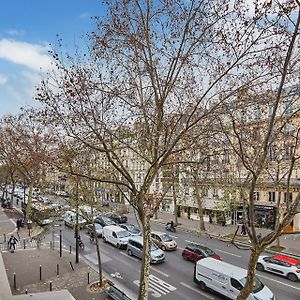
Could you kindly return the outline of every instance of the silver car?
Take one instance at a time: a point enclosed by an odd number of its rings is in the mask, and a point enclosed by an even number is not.
[[[138,257],[138,258],[142,258],[143,254],[143,237],[141,236],[133,236],[129,238],[127,246],[127,251],[128,255],[133,256],[131,255]],[[165,260],[165,256],[164,251],[163,251],[155,245],[157,244],[152,243],[151,246],[150,254],[151,258],[151,263],[155,264],[163,262]]]

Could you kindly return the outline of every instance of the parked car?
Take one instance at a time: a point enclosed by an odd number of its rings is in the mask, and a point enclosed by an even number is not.
[[[156,232],[151,232],[151,236],[154,243],[160,248],[165,251],[168,250],[176,250],[177,246],[177,244],[174,239],[167,234],[163,232],[162,232],[154,231]]]
[[[142,259],[143,253],[143,237],[141,236],[133,236],[129,238],[127,246],[127,251],[128,255],[132,256],[133,255],[137,257]],[[163,251],[156,246],[156,244],[152,243],[150,249],[151,263],[155,264],[163,262],[165,259],[165,255]]]
[[[75,228],[76,224],[76,214],[68,211],[68,213],[67,211],[64,217],[64,220],[65,226],[73,228]],[[86,225],[87,221],[80,216],[78,216],[78,225],[79,229],[83,229]]]
[[[237,299],[237,297],[240,293],[241,289],[244,287],[247,280],[247,270],[231,264],[211,258],[212,257],[207,257],[196,262],[194,270],[194,282],[199,284],[200,289],[204,291],[208,289],[212,290],[226,297],[226,299]],[[275,300],[275,297],[270,289],[261,282],[258,277],[255,277],[253,289],[248,298],[248,300]]]
[[[132,236],[137,236],[142,234],[141,230],[136,225],[132,224],[120,224],[119,226],[123,228],[128,231],[131,235]]]
[[[195,244],[189,243],[185,248],[182,253],[182,257],[186,260],[190,260],[196,262],[201,259],[208,257],[210,257],[214,258],[218,260],[221,260],[220,256],[215,253],[214,251],[207,247],[199,245],[200,244]]]
[[[271,272],[285,277],[292,281],[299,281],[300,279],[300,260],[284,255],[279,255],[271,256],[261,255],[258,260],[256,267],[257,270]]]
[[[109,218],[113,220],[116,223],[126,223],[127,221],[127,216],[122,215],[114,213],[110,215]]]
[[[102,237],[103,232],[103,228],[102,225],[98,224],[100,223],[95,223],[95,226],[97,237]],[[93,228],[93,224],[89,224],[86,226],[87,232],[90,236],[92,234],[94,230]]]
[[[113,220],[106,216],[99,216],[94,219],[95,223],[98,223],[104,227],[105,226],[116,225],[116,224]]]
[[[130,233],[126,230],[118,226],[114,225],[109,225],[111,226],[105,226],[103,229],[103,240],[104,242],[108,242],[112,244],[118,248],[122,248],[126,249],[129,237],[130,237]]]

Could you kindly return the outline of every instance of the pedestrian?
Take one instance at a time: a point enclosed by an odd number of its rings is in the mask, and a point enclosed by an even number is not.
[[[18,219],[16,223],[18,231],[20,230],[22,223],[21,219]]]
[[[246,228],[244,224],[243,224],[241,229],[241,233],[242,235],[246,235]]]
[[[11,252],[13,253],[14,252],[16,248],[16,244],[18,240],[16,240],[18,239],[13,236],[15,235],[11,235],[11,236],[8,242],[8,247],[10,251]]]
[[[212,224],[212,217],[210,213],[209,216],[209,223]]]

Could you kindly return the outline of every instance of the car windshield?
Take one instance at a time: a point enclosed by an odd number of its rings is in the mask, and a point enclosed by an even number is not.
[[[102,226],[100,224],[96,223],[95,222],[96,231],[99,230],[103,229],[102,228]]]
[[[140,233],[139,227],[138,229],[136,226],[132,225],[128,225],[127,229],[128,227],[128,231],[130,231],[132,233]]]
[[[154,244],[151,244],[151,251],[155,251],[155,250],[159,249],[157,245],[156,247],[156,244],[152,243]]]
[[[117,237],[119,238],[123,238],[131,236],[130,235],[130,233],[129,232],[124,230],[125,231],[121,231],[117,233]]]
[[[173,241],[172,240],[172,239],[169,235],[165,234],[164,234],[160,236],[162,240],[162,241],[167,242]]]
[[[257,293],[263,289],[264,288],[264,284],[256,277],[254,279],[254,284],[253,293]],[[245,286],[247,279],[247,277],[243,278],[240,281],[243,286]]]
[[[215,254],[212,250],[208,248],[203,248],[201,252],[203,252],[206,257],[214,256]]]

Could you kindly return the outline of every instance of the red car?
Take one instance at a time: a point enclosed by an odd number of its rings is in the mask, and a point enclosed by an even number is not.
[[[190,260],[195,262],[201,259],[206,257],[210,257],[214,258],[218,260],[221,260],[220,256],[215,253],[214,251],[207,247],[196,244],[188,244],[185,248],[182,253],[183,258],[186,260]]]

